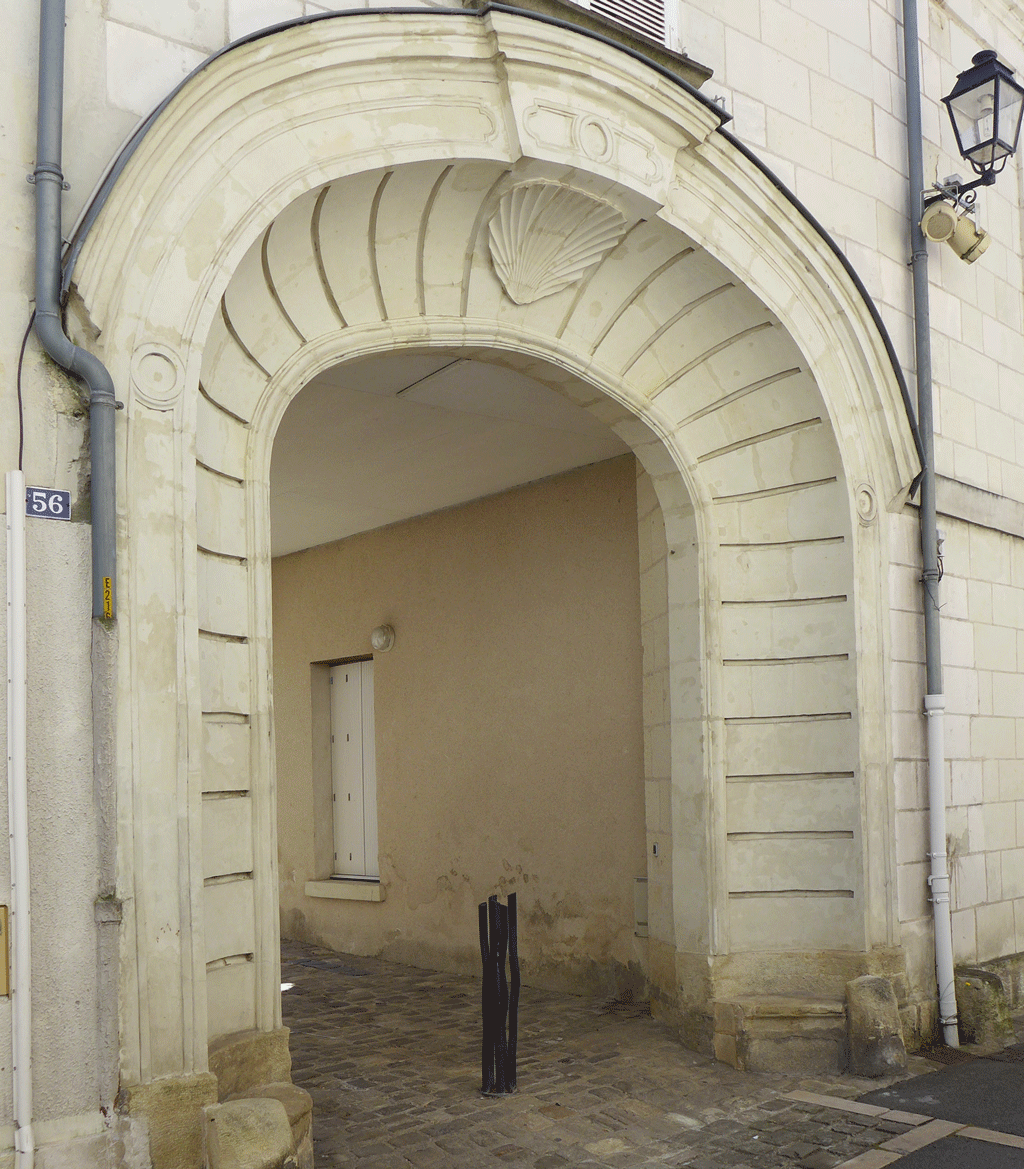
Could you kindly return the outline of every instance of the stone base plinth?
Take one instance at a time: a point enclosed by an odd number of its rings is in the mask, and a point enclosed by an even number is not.
[[[794,996],[740,996],[731,1001],[714,1003],[714,1045],[716,1058],[741,1070],[751,1071],[840,1072],[847,1063],[847,1049],[845,1007],[842,1001],[823,1000]]]

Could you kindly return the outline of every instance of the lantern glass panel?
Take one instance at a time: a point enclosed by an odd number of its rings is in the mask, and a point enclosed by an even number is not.
[[[998,128],[999,148],[1001,152],[997,157],[1013,154],[1016,149],[1021,127],[1021,119],[1024,112],[1024,94],[1014,85],[1004,81],[1000,86],[999,94],[1001,107],[999,115]]]
[[[981,165],[991,164],[994,160],[993,151],[996,132],[997,90],[997,80],[993,78],[981,85],[952,98],[949,102],[950,111],[958,137],[962,155],[973,163]]]

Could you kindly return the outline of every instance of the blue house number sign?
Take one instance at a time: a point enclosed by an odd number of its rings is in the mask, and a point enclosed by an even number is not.
[[[63,520],[70,520],[71,498],[71,492],[46,488],[26,487],[26,514],[32,517]]]

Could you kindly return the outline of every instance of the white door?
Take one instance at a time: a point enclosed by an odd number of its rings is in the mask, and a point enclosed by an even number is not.
[[[334,666],[331,670],[331,719],[334,810],[335,874],[379,878],[377,835],[377,815],[372,660]]]

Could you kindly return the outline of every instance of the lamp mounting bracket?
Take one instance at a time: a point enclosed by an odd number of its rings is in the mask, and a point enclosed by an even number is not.
[[[997,176],[994,172],[988,171],[976,180],[966,183],[957,175],[950,176],[939,182],[934,183],[932,187],[922,192],[922,202],[924,209],[941,200],[948,201],[951,205],[967,214],[973,214],[976,210],[977,187],[994,185]]]

